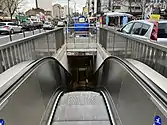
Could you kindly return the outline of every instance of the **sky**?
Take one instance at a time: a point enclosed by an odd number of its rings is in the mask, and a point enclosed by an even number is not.
[[[82,12],[82,7],[85,6],[86,0],[70,0],[70,7],[74,8],[74,4],[75,2],[72,1],[76,1],[76,9],[77,11]],[[24,0],[22,4],[23,4],[23,5],[20,10],[23,11],[25,11],[34,7],[35,9],[35,0]],[[67,5],[68,0],[52,0],[52,4],[58,3],[62,5],[63,7],[63,5]]]

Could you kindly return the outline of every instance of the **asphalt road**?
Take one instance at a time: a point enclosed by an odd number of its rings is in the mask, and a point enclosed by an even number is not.
[[[24,34],[22,33],[16,33],[11,35],[11,39],[10,40],[10,35],[0,35],[0,45],[5,44],[9,42],[24,38]],[[27,37],[38,34],[42,32],[46,32],[42,29],[38,29],[36,30],[33,31],[35,32],[31,31],[26,31],[25,33],[25,37]]]

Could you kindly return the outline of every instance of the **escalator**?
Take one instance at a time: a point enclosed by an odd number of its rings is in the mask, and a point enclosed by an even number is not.
[[[51,125],[111,125],[107,111],[104,101],[102,97],[99,93],[91,91],[77,91],[75,92],[65,93],[61,98],[55,111],[55,113],[53,117]]]
[[[29,64],[13,78],[6,84],[12,83],[2,94],[0,97],[0,119],[3,119],[7,125],[77,125],[141,125],[141,124],[145,125],[154,124],[154,117],[159,116],[164,124],[167,123],[166,117],[167,112],[166,103],[166,93],[140,72],[128,62],[115,57],[110,57],[106,59],[96,72],[88,79],[91,81],[91,88],[88,84],[83,90],[78,83],[79,89],[74,89],[73,80],[70,73],[56,60],[54,58],[48,57],[33,62]]]

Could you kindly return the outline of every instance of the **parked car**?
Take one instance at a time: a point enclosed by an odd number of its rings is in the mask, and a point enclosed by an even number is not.
[[[124,33],[129,34],[136,37],[150,41],[150,40],[161,44],[167,45],[167,20],[154,21],[140,20],[136,20],[132,21],[127,24],[122,28],[119,30],[117,31]]]
[[[43,23],[40,21],[33,21],[33,26],[34,24],[35,29],[39,29],[43,28]]]
[[[64,27],[65,25],[66,24],[62,21],[58,21],[57,26],[58,27]]]
[[[14,22],[0,22],[0,34],[3,33],[9,33],[13,34],[17,32],[22,32],[23,28],[22,30],[22,26],[18,25]]]
[[[43,25],[43,29],[45,30],[49,30],[54,29],[54,25],[50,22],[45,22]]]
[[[33,24],[34,23],[28,22],[24,22],[22,25],[22,29],[25,31],[30,31],[35,30],[35,28]]]

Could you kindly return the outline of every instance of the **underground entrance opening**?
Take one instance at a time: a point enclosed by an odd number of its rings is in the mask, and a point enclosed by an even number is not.
[[[91,78],[93,74],[93,70],[95,65],[95,56],[68,56],[68,60],[69,68],[72,74],[72,78],[73,82],[72,87],[74,90],[86,90],[91,89],[95,87],[92,83],[93,83]]]

